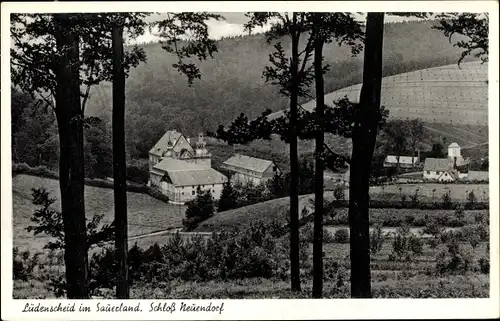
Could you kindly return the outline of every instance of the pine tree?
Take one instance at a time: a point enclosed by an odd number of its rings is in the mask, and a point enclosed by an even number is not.
[[[218,212],[226,211],[237,207],[238,205],[238,194],[237,192],[232,185],[231,181],[229,179],[227,182],[223,184],[223,188],[221,192],[220,198],[218,202]]]

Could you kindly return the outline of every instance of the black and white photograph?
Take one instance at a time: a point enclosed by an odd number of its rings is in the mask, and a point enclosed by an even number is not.
[[[23,300],[23,312],[43,311],[43,300],[100,302],[92,312],[154,312],[178,309],[214,312],[205,318],[218,318],[234,299],[498,299],[498,176],[498,109],[498,71],[498,47],[490,59],[492,29],[497,29],[498,4],[457,12],[457,6],[443,5],[436,10],[417,1],[416,10],[387,6],[343,10],[333,2],[317,2],[308,9],[304,1],[299,11],[277,0],[270,9],[226,11],[224,2],[208,7],[164,2],[154,10],[135,2],[135,10],[126,11],[116,2],[113,10],[97,11],[89,5],[59,12],[12,5],[2,19],[2,277],[9,280],[7,292],[14,301]],[[182,305],[152,304],[138,306],[135,300],[184,300]],[[492,87],[491,63],[496,67]],[[188,300],[202,300],[198,308]]]

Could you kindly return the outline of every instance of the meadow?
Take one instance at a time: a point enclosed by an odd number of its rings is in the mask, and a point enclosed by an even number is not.
[[[15,175],[12,183],[13,191],[13,227],[14,245],[21,248],[40,249],[49,238],[41,235],[35,236],[24,228],[33,224],[30,219],[37,207],[31,203],[31,189],[44,187],[56,200],[52,207],[56,210],[60,209],[60,196],[59,184],[57,180],[27,175]],[[184,218],[185,206],[167,204],[146,194],[129,192],[127,201],[128,209],[129,236],[135,236],[173,228],[182,227],[182,219]],[[88,221],[96,214],[104,214],[104,219],[100,222],[109,224],[113,221],[114,213],[113,189],[85,186],[86,214]]]

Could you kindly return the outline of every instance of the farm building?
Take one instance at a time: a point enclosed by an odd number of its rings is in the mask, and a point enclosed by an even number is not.
[[[170,199],[171,203],[184,203],[195,198],[198,186],[203,190],[210,190],[214,199],[219,199],[224,184],[227,180],[227,177],[212,168],[208,168],[202,165],[188,162],[173,158],[167,157],[152,167],[154,168],[150,171],[151,185],[157,188]]]
[[[198,139],[195,143],[191,143],[191,139],[174,130],[170,130],[165,133],[149,152],[150,186],[155,187],[169,198],[172,203],[184,203],[195,198],[197,188],[199,187],[204,190],[209,189],[215,199],[219,199],[223,183],[227,181],[227,177],[211,168],[211,155],[207,150],[203,134],[199,134]]]
[[[477,61],[463,63],[459,66],[455,64],[430,68],[390,76],[382,78],[381,103],[389,112],[389,118],[397,119],[418,118],[426,122],[437,123],[453,123],[477,125],[488,125],[488,64]],[[351,102],[358,102],[362,84],[356,84],[325,95],[325,102],[330,103],[346,96]],[[316,101],[312,100],[302,105],[305,110],[312,111],[316,105]],[[269,115],[268,119],[273,119],[283,115],[283,110]]]
[[[424,179],[442,181],[454,181],[466,178],[468,174],[469,159],[464,159],[461,155],[460,146],[456,143],[451,143],[448,148],[448,158],[426,158],[424,165],[423,174]]]
[[[274,177],[274,175],[281,172],[277,165],[273,161],[251,157],[239,154],[236,154],[223,163],[222,168],[232,173],[231,180],[235,183],[241,183],[245,184],[250,182],[256,185],[258,185]]]
[[[402,168],[411,168],[415,166],[419,161],[419,157],[403,156],[399,156],[399,167]],[[398,161],[398,156],[390,155],[388,155],[384,161],[384,167],[397,167]]]

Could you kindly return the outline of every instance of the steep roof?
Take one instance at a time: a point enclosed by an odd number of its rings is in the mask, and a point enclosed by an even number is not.
[[[245,169],[261,173],[265,172],[269,167],[273,165],[273,162],[269,160],[261,159],[248,156],[239,154],[236,154],[230,158],[223,163],[224,167],[228,166]]]
[[[452,168],[453,164],[450,159],[444,158],[426,158],[424,165],[424,170],[427,171],[444,171],[449,170]]]
[[[162,156],[163,154],[167,149],[169,142],[171,143],[171,147],[175,146],[178,140],[182,135],[182,134],[174,130],[170,130],[165,133],[155,145],[150,149],[149,153],[154,155],[157,156]]]
[[[455,142],[451,143],[448,147],[448,148],[452,147],[450,148],[458,148],[456,147],[460,148],[460,146]]]
[[[413,164],[417,162],[418,162],[418,157],[404,156],[400,156],[399,159],[399,163],[402,164]],[[388,155],[385,160],[385,162],[392,163],[396,164],[398,162],[397,160],[397,156],[393,155]]]
[[[170,178],[170,179],[175,186],[192,186],[201,185],[220,184],[227,181],[227,177],[212,168],[207,168],[193,163],[171,158],[165,158],[153,167],[154,172],[160,171]]]

